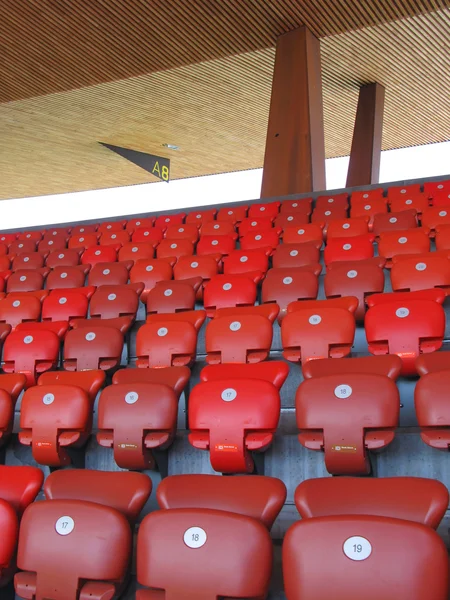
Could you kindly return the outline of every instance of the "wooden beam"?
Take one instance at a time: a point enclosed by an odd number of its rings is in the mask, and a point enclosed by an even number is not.
[[[360,87],[360,90],[353,137],[346,185],[349,187],[379,183],[380,161],[381,157],[382,137],[385,88],[377,82]]]
[[[271,197],[325,189],[325,161],[320,42],[304,25],[278,38],[276,52],[264,163],[261,197]]]

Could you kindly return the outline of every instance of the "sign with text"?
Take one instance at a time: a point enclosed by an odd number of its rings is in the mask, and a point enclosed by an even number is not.
[[[101,142],[99,143],[105,147],[147,171],[162,181],[169,182],[170,178],[170,159],[146,153],[112,145]]]

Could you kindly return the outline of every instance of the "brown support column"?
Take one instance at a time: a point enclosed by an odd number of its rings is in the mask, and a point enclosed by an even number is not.
[[[321,190],[325,189],[325,162],[320,42],[307,28],[303,26],[278,38],[276,52],[264,163],[261,197],[269,197]]]
[[[347,187],[374,184],[379,183],[379,177],[381,153],[385,88],[376,82],[361,87],[360,90],[351,150],[347,179]]]

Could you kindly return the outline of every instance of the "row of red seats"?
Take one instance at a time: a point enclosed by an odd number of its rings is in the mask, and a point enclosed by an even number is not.
[[[445,545],[435,531],[448,508],[448,490],[438,481],[414,478],[366,479],[311,479],[300,484],[295,491],[295,502],[302,520],[289,527],[283,543],[283,569],[285,593],[288,600],[323,600],[335,596],[336,588],[344,598],[391,598],[393,589],[397,600],[423,599],[444,600],[448,593],[448,560]],[[31,467],[0,467],[0,518],[3,533],[0,543],[1,585],[6,583],[14,576],[15,592],[23,599],[51,598],[55,600],[102,599],[117,597],[126,589],[132,552],[132,529],[151,491],[151,480],[143,474],[71,470],[55,472],[47,478],[44,488],[46,501],[32,503],[42,483],[42,472]],[[286,499],[286,488],[280,480],[266,477],[223,478],[205,475],[179,475],[163,479],[157,490],[157,500],[161,509],[146,516],[139,526],[137,545],[137,580],[144,587],[136,592],[136,599],[145,600],[163,595],[174,600],[205,598],[265,598],[268,594],[272,568],[272,544],[269,532]]]
[[[305,379],[296,392],[296,416],[300,443],[308,449],[324,452],[326,468],[331,474],[365,474],[371,471],[368,451],[386,448],[393,440],[399,419],[400,397],[395,383],[403,365],[396,355],[382,357],[366,357],[343,360],[335,359],[312,361],[304,368]],[[212,466],[216,471],[226,473],[252,473],[255,468],[252,452],[265,452],[272,444],[280,416],[280,390],[289,373],[287,363],[272,361],[249,365],[241,364],[211,365],[202,370],[199,383],[190,392],[188,405],[189,441],[197,449],[209,451]],[[113,449],[115,462],[121,468],[135,470],[155,468],[154,450],[166,450],[175,439],[179,397],[191,377],[187,367],[171,367],[163,369],[121,369],[112,377],[113,384],[103,389],[99,397],[97,442],[102,446]],[[54,467],[68,465],[71,461],[67,448],[83,448],[92,432],[94,400],[106,381],[103,371],[85,371],[80,373],[57,372],[41,374],[37,386],[28,388],[21,402],[19,442],[32,447],[33,458],[37,463]],[[422,377],[415,390],[416,411],[424,442],[435,448],[448,449],[450,445],[450,411],[446,399],[447,387],[450,382],[450,352],[418,357],[417,367]],[[14,409],[18,397],[25,386],[25,377],[20,375],[0,376],[0,443],[7,443],[13,429]]]

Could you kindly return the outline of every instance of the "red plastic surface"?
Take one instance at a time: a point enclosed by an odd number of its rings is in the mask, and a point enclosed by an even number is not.
[[[444,225],[438,224],[436,228],[435,242],[437,251],[446,250],[450,250],[450,225]],[[450,205],[449,210],[450,212]]]
[[[394,260],[391,270],[391,281],[393,291],[411,291],[424,290],[434,288],[440,288],[448,292],[450,289],[450,259],[435,252],[426,254],[409,257],[397,257],[401,260]]]
[[[448,191],[450,194],[450,180],[443,180],[441,181],[433,181],[425,182],[423,187],[425,193],[429,198],[433,198],[437,194],[444,193],[442,192]]]
[[[230,237],[235,240],[238,237],[236,232],[235,227],[232,221],[210,221],[202,223],[201,230],[201,236],[209,236],[216,237],[226,235]]]
[[[289,226],[284,229],[283,234],[283,244],[304,244],[308,242],[315,242],[318,244],[322,245],[323,239],[323,224],[312,223],[299,226]]]
[[[119,366],[123,347],[123,335],[119,330],[113,327],[101,327],[93,321],[89,328],[80,328],[69,331],[66,337],[64,345],[63,362],[64,369],[71,371],[79,371],[96,369],[109,370]]]
[[[86,318],[89,304],[88,299],[85,294],[67,289],[61,294],[51,294],[44,300],[42,308],[42,321],[68,321],[78,318]]]
[[[242,221],[246,218],[248,206],[244,205],[245,206],[240,206],[230,207],[226,207],[222,208],[218,211],[217,218],[216,216],[217,221],[231,221],[234,223]]]
[[[435,237],[437,227],[443,225],[450,225],[450,206],[449,209],[437,207],[432,207],[425,210],[422,215],[422,227],[425,232],[431,237]]]
[[[92,232],[82,232],[80,235],[73,232],[68,242],[68,248],[71,249],[84,250],[98,245],[99,234]]]
[[[126,229],[131,235],[139,228],[152,228],[155,221],[155,217],[137,217],[139,218],[129,220],[126,225]]]
[[[136,229],[132,236],[132,242],[143,242],[150,243],[155,246],[163,239],[164,235],[162,229],[148,226],[144,226]]]
[[[9,246],[8,254],[11,256],[16,255],[34,253],[37,245],[36,241],[30,240],[20,240],[16,241],[13,241]]]
[[[198,226],[202,226],[207,223],[214,221],[218,209],[207,209],[205,210],[193,211],[187,214],[185,221],[185,223],[193,223]]]
[[[322,223],[328,224],[334,220],[340,220],[348,218],[348,210],[337,206],[320,208],[316,205],[311,216],[311,223]]]
[[[111,245],[115,246],[118,245],[122,246],[130,241],[130,236],[129,232],[124,230],[109,232],[103,232],[99,240],[99,244],[104,246]]]
[[[249,206],[248,213],[248,218],[254,218],[265,217],[274,218],[278,215],[281,204],[282,203],[278,201],[267,203],[256,203]]]
[[[429,202],[428,197],[424,194],[419,192],[412,194],[408,194],[402,195],[405,197],[395,197],[391,200],[389,196],[391,212],[400,212],[404,210],[415,209],[419,216],[429,207]]]
[[[388,209],[387,204],[387,199],[380,196],[376,198],[364,199],[364,201],[359,201],[353,202],[353,197],[355,191],[352,195],[352,202],[350,211],[350,215],[352,218],[365,217],[369,217],[369,228],[371,231],[373,223],[374,215],[386,213]]]
[[[195,278],[175,281],[165,281],[157,282],[154,288],[150,290],[147,296],[147,315],[153,314],[172,313],[194,310],[196,298],[196,294],[202,284],[202,277],[193,277]]]
[[[79,387],[87,393],[90,399],[92,406],[101,387],[104,385],[106,377],[104,371],[98,370],[90,370],[92,371],[72,372],[65,371],[49,372],[43,373],[38,380],[38,386],[66,385]]]
[[[86,276],[89,270],[89,266],[85,265],[69,266],[65,265],[63,266],[56,266],[48,276],[46,284],[46,288],[51,290],[55,289],[74,288],[79,288],[84,287]]]
[[[142,282],[144,285],[144,290],[141,295],[142,302],[146,302],[150,290],[155,287],[156,283],[160,281],[171,280],[173,276],[173,270],[171,261],[164,259],[160,259],[150,260],[145,259],[141,260],[138,260],[132,268],[129,275],[131,283]]]
[[[319,196],[316,200],[316,207],[320,209],[333,209],[337,208],[342,209],[348,209],[348,194],[344,192],[344,193],[333,195],[325,195]]]
[[[318,263],[320,259],[320,248],[323,242],[313,242],[288,244],[284,243],[276,248],[272,257],[272,262],[273,268],[295,268]]]
[[[136,369],[128,368],[122,369],[116,372],[112,379],[113,384],[150,383],[162,384],[173,388],[179,398],[190,378],[190,370],[184,366],[180,367],[167,367],[163,369]]]
[[[166,240],[187,240],[194,244],[198,241],[199,235],[199,231],[197,225],[192,223],[177,225],[170,225],[165,232],[165,236]]]
[[[303,199],[291,200],[285,200],[281,202],[280,211],[281,214],[286,213],[292,213],[296,212],[310,215],[312,211],[312,198],[301,198]]]
[[[132,266],[133,262],[129,261],[127,262],[101,262],[94,265],[90,271],[88,277],[88,285],[94,286],[113,285],[126,285],[129,278],[129,270]]]
[[[287,378],[289,373],[289,365],[283,361],[265,361],[260,363],[242,364],[237,363],[214,365],[209,365],[203,368],[200,374],[200,380],[204,382],[221,380],[225,381],[228,379],[251,379],[264,380],[270,382],[279,390],[280,390]]]
[[[6,283],[6,289],[7,293],[22,292],[35,291],[43,289],[45,281],[45,278],[49,271],[49,269],[32,270],[33,269],[21,269],[11,274]]]
[[[45,238],[38,244],[37,250],[42,253],[48,253],[55,250],[62,251],[67,248],[67,235],[58,235],[60,236]]]
[[[308,212],[283,212],[285,213],[280,213],[274,222],[274,226],[280,228],[285,229],[290,226],[295,226],[300,227],[305,224],[309,223],[309,216]]]
[[[441,351],[428,354],[420,355],[416,360],[416,366],[418,374],[421,375],[438,371],[442,371],[450,370],[450,352],[446,351]]]
[[[10,504],[18,515],[20,517],[29,504],[34,501],[42,486],[44,480],[44,476],[42,470],[36,467],[28,466],[8,466],[0,465],[0,499]]]
[[[265,231],[270,231],[273,227],[273,223],[274,217],[259,216],[257,217],[244,219],[238,226],[239,236],[240,238],[251,234],[259,234]]]
[[[254,305],[257,293],[257,287],[255,281],[247,275],[216,275],[205,285],[204,292],[204,307],[207,312],[208,317],[213,317],[216,309],[229,307],[250,306]]]
[[[415,229],[381,233],[378,244],[378,252],[380,256],[385,258],[387,267],[391,266],[393,257],[402,254],[420,254],[430,252],[430,240],[427,234],[420,228]]]
[[[450,370],[433,371],[421,376],[415,387],[414,398],[417,420],[421,429],[421,438],[428,445],[434,448],[448,451],[450,444],[450,411],[448,403],[448,387],[450,383]]]
[[[250,250],[270,248],[273,250],[278,246],[280,242],[279,235],[279,231],[275,229],[271,229],[273,230],[264,231],[260,233],[251,233],[246,235],[241,238],[240,242],[240,246],[242,250],[246,251]]]
[[[401,230],[413,229],[418,226],[416,210],[412,209],[394,213],[378,214],[374,216],[372,229],[373,233],[377,236],[384,232],[389,232]]]
[[[308,362],[302,367],[302,372],[305,379],[329,375],[348,374],[374,374],[383,375],[396,381],[401,372],[402,362],[400,358],[396,355],[389,354],[380,356],[367,356],[343,359],[322,359]]]
[[[324,261],[327,266],[334,262],[345,261],[358,261],[370,259],[374,256],[374,244],[373,246],[374,237],[370,234],[360,236],[356,236],[347,238],[333,238],[328,241],[324,251]]]
[[[260,273],[261,277],[266,273],[269,268],[269,263],[270,247],[264,247],[266,248],[252,249],[246,249],[234,250],[227,256],[223,260],[223,270],[225,275],[235,275],[258,272]]]
[[[82,224],[76,226],[72,228],[71,235],[73,236],[77,235],[94,233],[96,232],[98,228],[98,224]]]
[[[166,215],[161,215],[157,217],[155,223],[155,227],[165,230],[171,225],[177,225],[183,223],[187,213],[182,212],[174,214]]]
[[[148,259],[153,259],[155,252],[153,245],[149,243],[145,242],[128,242],[130,243],[125,243],[119,251],[118,257],[119,261],[132,261],[133,265],[137,260]]]
[[[14,329],[17,324],[27,321],[38,321],[41,313],[41,304],[38,298],[33,295],[27,295],[11,294],[5,298],[0,299],[0,323],[7,323]]]
[[[46,255],[39,252],[27,252],[19,254],[13,259],[12,264],[12,270],[16,271],[20,269],[38,269],[44,267],[45,259]]]
[[[196,248],[196,253],[198,256],[216,254],[226,255],[231,253],[235,248],[236,245],[235,236],[218,234],[216,235],[204,235],[202,234]]]
[[[261,298],[262,303],[276,303],[280,307],[279,322],[287,314],[287,307],[290,302],[300,300],[315,300],[318,292],[318,282],[317,271],[315,272],[310,267],[294,267],[290,268],[273,268],[269,270],[263,282]]]
[[[355,217],[342,220],[333,220],[329,225],[327,229],[327,239],[329,240],[333,238],[347,238],[364,235],[368,233],[368,227],[369,217]]]
[[[98,263],[113,262],[117,262],[117,250],[118,246],[95,246],[89,248],[84,251],[81,257],[81,264],[90,264],[92,267]]]
[[[175,240],[177,241],[164,239],[160,243],[157,247],[156,251],[156,255],[159,259],[163,258],[174,257],[177,259],[183,256],[190,256],[194,254],[194,244],[189,240],[185,239]]]
[[[127,223],[127,221],[122,219],[118,221],[110,221],[101,223],[98,228],[98,231],[100,234],[107,233],[119,232],[123,230]]]

